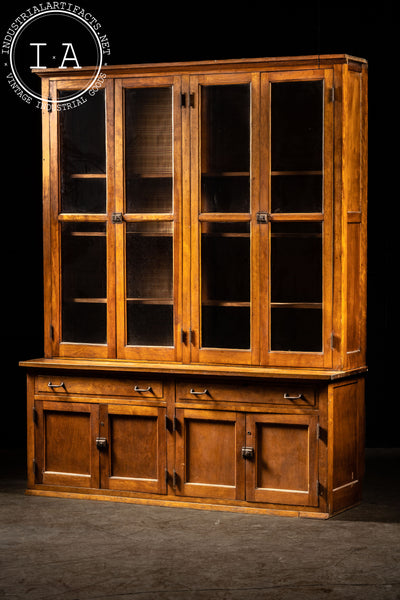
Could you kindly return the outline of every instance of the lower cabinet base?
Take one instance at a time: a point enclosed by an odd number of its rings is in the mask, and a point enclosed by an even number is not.
[[[364,464],[364,377],[344,377],[336,381],[290,379],[257,381],[248,377],[236,382],[227,378],[188,378],[175,375],[146,378],[142,374],[92,373],[81,370],[54,373],[43,370],[28,376],[28,495],[97,500],[159,506],[326,519],[360,503]]]
[[[287,517],[320,519],[325,520],[361,504],[361,500],[356,500],[356,493],[353,500],[348,499],[348,504],[344,507],[335,511],[327,512],[319,511],[315,508],[306,509],[308,507],[296,508],[290,506],[284,507],[253,506],[248,503],[241,503],[229,504],[221,502],[217,503],[211,499],[206,499],[198,501],[184,499],[180,500],[175,497],[162,498],[133,496],[127,493],[105,493],[100,490],[76,491],[64,491],[53,489],[45,489],[41,485],[25,491],[25,495],[30,496],[98,501],[105,502],[113,502],[149,506],[156,506],[170,508],[183,508],[244,514],[283,516]],[[359,486],[355,486],[359,490]]]

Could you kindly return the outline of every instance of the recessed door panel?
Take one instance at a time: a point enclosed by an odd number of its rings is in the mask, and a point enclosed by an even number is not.
[[[137,491],[153,493],[166,493],[166,487],[165,408],[137,406],[133,407],[109,405],[101,408],[102,435],[107,441],[107,445],[101,453],[101,486],[108,489]]]
[[[244,497],[244,466],[241,456],[241,449],[244,436],[244,415],[233,412],[206,411],[181,409],[177,411],[178,426],[176,436],[176,470],[177,476],[176,493],[189,496],[234,499],[240,499]]]
[[[98,406],[89,404],[38,401],[36,405],[37,414],[36,449],[37,476],[40,483],[51,485],[59,485],[85,487],[98,487],[99,477],[99,458],[96,446],[96,434],[98,426]]]
[[[246,420],[247,445],[254,449],[254,454],[246,463],[246,497],[249,501],[281,504],[304,505],[316,506],[318,502],[317,483],[317,469],[318,465],[317,450],[317,417],[305,415],[247,415]]]

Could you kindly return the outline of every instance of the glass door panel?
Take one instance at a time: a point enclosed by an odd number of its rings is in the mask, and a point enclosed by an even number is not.
[[[218,85],[202,86],[201,91],[201,212],[234,213],[249,213],[250,207],[250,87],[247,83],[242,85]]]
[[[127,307],[127,344],[139,346],[173,346],[174,335],[173,330],[174,313],[173,290],[173,222],[162,223],[148,222],[146,223],[127,223],[126,228],[126,275],[127,295],[126,299]]]
[[[93,96],[88,96],[85,102],[69,110],[55,111],[50,116],[50,135],[57,150],[58,165],[53,165],[52,183],[53,205],[53,265],[61,271],[56,293],[53,298],[53,315],[59,315],[59,319],[53,318],[54,343],[58,346],[54,353],[64,356],[74,356],[103,357],[112,356],[114,348],[111,332],[114,310],[111,293],[108,287],[112,282],[110,277],[113,267],[108,264],[111,243],[108,225],[108,193],[107,170],[113,159],[112,152],[107,152],[107,136],[113,133],[106,130],[107,116],[114,108],[107,84]],[[63,82],[63,89],[57,89],[54,82],[52,92],[61,100],[69,98],[76,82]]]
[[[251,265],[254,264],[255,248],[252,242],[253,228],[252,220],[259,206],[251,199],[254,190],[251,184],[253,169],[257,162],[252,146],[256,138],[256,120],[252,121],[253,108],[256,96],[252,83],[252,75],[241,75],[192,77],[190,89],[194,95],[194,108],[191,112],[192,210],[192,326],[194,330],[194,342],[192,337],[192,361],[206,362],[250,364],[252,359],[254,324],[254,314],[251,309],[254,290]]]
[[[271,162],[271,213],[299,213],[322,212],[323,124],[323,80],[316,81],[271,82],[271,144],[270,148]]]
[[[106,213],[106,146],[105,123],[105,90],[99,90],[95,96],[89,98],[87,102],[76,108],[60,112],[60,157],[61,175],[60,208],[62,213]],[[71,91],[60,90],[59,95],[60,100],[71,95]]]
[[[62,302],[62,342],[101,344],[107,344],[107,279],[106,256],[106,224],[100,223],[77,223],[65,223],[61,224]]]
[[[311,222],[278,222],[271,225],[271,350],[321,352],[322,348],[322,224]]]
[[[270,311],[263,310],[261,330],[268,341],[269,352],[262,350],[262,364],[281,365],[300,365],[330,366],[331,352],[329,344],[331,309],[332,277],[332,197],[333,179],[330,165],[332,149],[333,111],[327,97],[327,82],[332,80],[331,72],[316,72],[279,73],[266,75],[262,78],[264,122],[261,132],[262,156],[261,172],[267,193],[263,192],[260,204],[269,215],[269,223],[260,233],[262,240],[262,255],[268,256],[268,264],[261,264],[261,297],[269,299]]]
[[[173,208],[173,147],[172,90],[170,86],[165,88],[144,88],[126,89],[125,94],[125,155],[126,187],[125,196],[127,213],[171,213]]]
[[[117,116],[116,126],[123,133],[116,147],[117,168],[116,172],[117,210],[121,211],[122,225],[116,225],[117,269],[125,274],[117,282],[117,305],[120,316],[118,320],[118,355],[122,358],[146,360],[177,360],[179,315],[181,294],[179,268],[181,236],[180,217],[181,177],[180,164],[181,144],[180,139],[181,127],[180,78],[152,78],[151,82],[145,79],[116,81],[116,104],[124,108]]]
[[[250,349],[250,223],[220,223],[202,223],[201,232],[202,309],[201,314],[202,328],[201,347],[215,348]]]

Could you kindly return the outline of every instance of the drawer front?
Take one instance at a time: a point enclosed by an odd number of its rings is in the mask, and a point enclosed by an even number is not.
[[[299,384],[290,382],[283,384],[263,384],[253,383],[223,384],[216,382],[209,383],[205,380],[195,380],[188,382],[182,382],[177,384],[177,401],[182,400],[214,401],[244,403],[263,403],[275,405],[289,406],[312,407],[316,406],[316,402],[317,390],[311,385]]]
[[[163,383],[159,380],[136,378],[118,378],[78,376],[73,376],[55,373],[50,375],[41,375],[36,377],[35,388],[36,393],[50,393],[60,395],[71,395],[76,394],[112,396],[125,396],[139,398],[163,398]]]

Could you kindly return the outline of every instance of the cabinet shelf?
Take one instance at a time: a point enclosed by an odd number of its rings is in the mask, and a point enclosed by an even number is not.
[[[75,297],[73,298],[69,298],[65,299],[66,302],[84,304],[106,304],[108,299],[104,298],[85,298]]]
[[[219,177],[249,177],[251,172],[247,171],[222,171],[220,172],[203,172],[201,173],[202,177],[208,177],[212,178]]]
[[[207,300],[202,300],[202,305],[205,306],[231,307],[250,307],[250,302],[232,301],[227,301],[209,300],[205,299]]]
[[[107,177],[108,176],[104,173],[74,173],[70,175],[71,180],[72,179],[106,179]]]
[[[322,309],[322,302],[271,302],[271,308],[282,308],[311,309]]]
[[[145,298],[127,297],[126,300],[127,302],[145,305],[173,305],[173,302],[174,303],[172,298]]]
[[[320,170],[302,170],[298,171],[271,171],[271,176],[303,176],[318,175],[322,175],[324,171]]]

